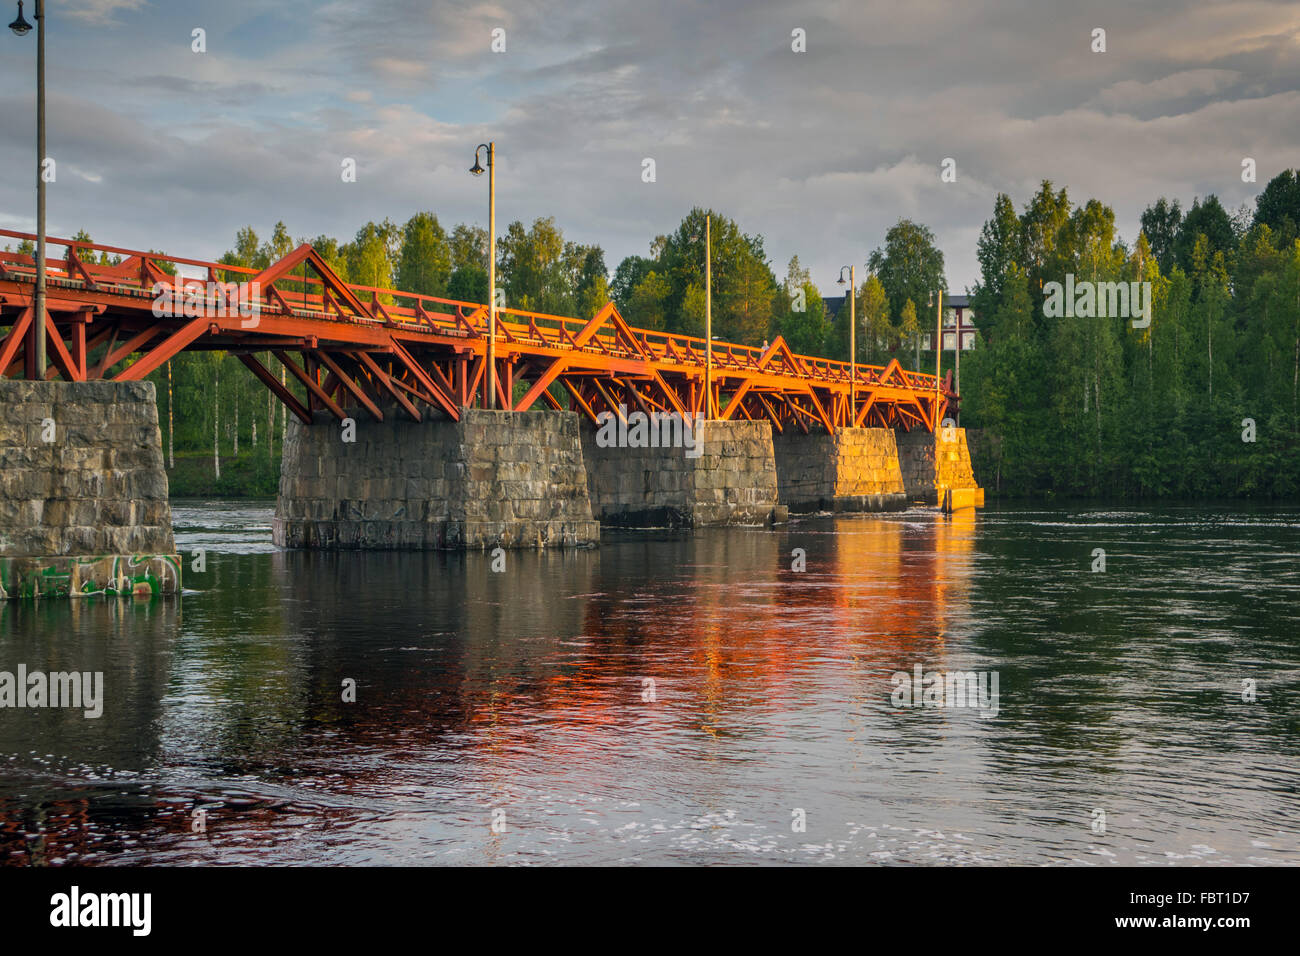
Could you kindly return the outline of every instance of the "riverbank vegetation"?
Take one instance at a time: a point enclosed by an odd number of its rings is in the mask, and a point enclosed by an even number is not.
[[[994,491],[1019,496],[1076,495],[1119,497],[1294,497],[1300,482],[1300,265],[1300,180],[1289,170],[1268,183],[1254,206],[1230,215],[1215,196],[1195,200],[1184,214],[1178,201],[1161,198],[1145,210],[1137,239],[1127,244],[1115,233],[1114,212],[1094,198],[1074,205],[1065,191],[1046,181],[1017,216],[1011,198],[1000,194],[978,244],[981,278],[972,300],[980,328],[980,345],[962,365],[963,423],[982,432],[975,453],[979,477]],[[1047,318],[1043,287],[1071,276],[1081,282],[1151,283],[1150,322],[1129,316]]]

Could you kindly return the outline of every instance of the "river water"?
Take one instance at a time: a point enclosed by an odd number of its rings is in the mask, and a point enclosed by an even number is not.
[[[66,709],[0,709],[0,864],[875,863],[1300,864],[1300,510],[1231,507],[995,509],[949,519],[924,509],[882,516],[806,517],[779,528],[607,533],[599,550],[507,554],[500,572],[487,554],[281,552],[271,545],[269,503],[177,501],[173,513],[187,570],[201,548],[206,570],[188,573],[179,599],[89,599],[0,606],[0,671],[103,671],[103,716]],[[905,706],[893,674],[976,672],[998,682],[986,708]]]

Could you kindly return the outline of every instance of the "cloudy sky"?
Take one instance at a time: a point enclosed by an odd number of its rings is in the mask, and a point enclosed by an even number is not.
[[[997,0],[853,0],[442,2],[48,0],[49,152],[59,166],[48,204],[51,236],[86,228],[97,241],[201,258],[218,256],[246,223],[265,236],[281,218],[295,237],[325,233],[347,239],[365,222],[432,208],[444,224],[486,220],[486,181],[467,174],[475,145],[490,138],[498,143],[498,221],[554,215],[568,238],[603,245],[610,269],[677,224],[691,205],[709,205],[763,236],[778,276],[796,253],[828,292],[842,263],[862,263],[900,216],[931,226],[947,258],[949,286],[959,292],[978,278],[974,242],[999,190],[1010,193],[1019,209],[1044,177],[1066,186],[1076,202],[1094,195],[1114,207],[1122,236],[1132,239],[1142,208],[1162,194],[1184,201],[1213,192],[1233,211],[1281,169],[1300,166],[1300,3],[1254,0]],[[21,39],[4,30],[0,42],[0,227],[34,230],[33,190],[35,33]],[[1242,158],[1257,160],[1258,183],[1242,183]],[[357,182],[341,182],[340,162],[355,157]],[[956,159],[956,183],[940,182],[944,158]],[[207,53],[191,52],[193,29],[206,30]],[[1095,28],[1106,30],[1106,53],[1091,52]],[[656,182],[642,183],[643,159],[655,159]],[[806,52],[791,51],[794,29],[806,30]],[[495,28],[505,29],[505,53],[490,50]],[[13,0],[0,0],[0,23],[12,19]]]

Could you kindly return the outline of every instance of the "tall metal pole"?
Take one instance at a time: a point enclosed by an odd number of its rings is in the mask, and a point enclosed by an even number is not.
[[[956,346],[954,360],[955,391],[960,396],[960,353],[962,349],[962,315],[963,309],[955,309],[955,326]],[[953,416],[956,424],[960,426],[960,406],[958,406]]]
[[[856,264],[850,266],[850,350],[851,376],[849,425],[852,426],[856,420],[856,349],[855,342],[856,320],[855,311],[856,289]]]
[[[37,382],[44,380],[47,362],[46,317],[46,186],[43,166],[46,156],[45,109],[45,77],[44,0],[36,0],[35,15],[37,22],[37,146],[38,161],[37,168],[37,268],[33,323],[35,346],[35,374]]]
[[[936,318],[936,396],[934,429],[937,434],[939,427],[939,411],[941,400],[941,385],[940,381],[942,346],[942,309],[943,291],[941,287],[938,292],[938,306]]]
[[[172,370],[171,363],[169,360],[166,364],[167,370],[168,392],[168,420],[169,424],[168,437],[168,467],[174,470],[174,424],[173,401]],[[268,441],[273,441],[272,433],[268,427]]]
[[[494,142],[488,142],[489,190],[489,318],[487,353],[487,373],[488,409],[496,409],[496,378],[495,355],[496,319],[495,204],[495,169]]]
[[[712,420],[713,416],[712,377],[711,289],[711,214],[706,213],[706,358],[705,379],[706,419]]]

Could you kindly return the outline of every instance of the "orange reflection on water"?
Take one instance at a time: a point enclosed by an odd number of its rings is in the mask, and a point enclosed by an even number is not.
[[[806,519],[782,529],[720,529],[675,536],[620,534],[580,559],[543,556],[516,559],[507,575],[489,574],[470,563],[462,579],[437,571],[449,594],[460,592],[463,606],[456,638],[431,655],[412,654],[409,669],[384,668],[368,675],[367,706],[348,709],[339,729],[355,740],[403,736],[418,748],[420,738],[469,734],[476,754],[492,761],[499,773],[542,757],[580,759],[683,731],[713,738],[754,732],[755,724],[815,700],[851,704],[899,669],[936,657],[966,608],[976,517],[921,512]],[[792,570],[794,549],[806,551],[806,571]]]
[[[857,516],[802,523],[782,532],[708,532],[697,534],[685,549],[681,561],[650,586],[658,601],[629,603],[627,594],[597,586],[601,596],[587,600],[584,616],[585,648],[574,670],[548,683],[548,705],[592,724],[627,727],[629,704],[640,703],[642,677],[654,677],[657,696],[673,695],[675,713],[709,735],[736,732],[756,709],[780,709],[827,682],[843,682],[848,661],[854,674],[885,677],[907,663],[938,654],[967,598],[976,519],[972,513],[947,518],[932,511],[905,515]],[[791,571],[793,548],[806,551],[806,571]]]

